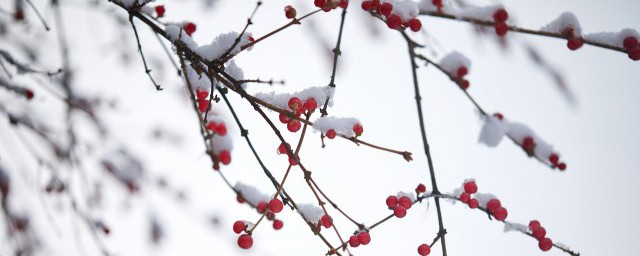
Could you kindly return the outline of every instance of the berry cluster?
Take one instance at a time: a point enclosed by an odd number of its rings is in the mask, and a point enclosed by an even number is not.
[[[323,215],[317,225],[317,228],[318,232],[320,231],[322,227],[324,227],[328,229],[332,227],[333,223],[333,220],[331,216],[327,215]]]
[[[455,76],[456,74],[456,78],[457,82],[461,89],[466,90],[469,88],[470,84],[470,82],[464,78],[468,73],[468,68],[464,66],[460,66],[457,70]]]
[[[494,27],[495,31],[498,36],[502,36],[506,35],[509,29],[509,27],[506,23],[509,17],[508,12],[504,9],[499,9],[494,12],[493,16],[494,22]]]
[[[471,198],[471,196],[477,193],[478,188],[474,180],[468,180],[463,183],[464,192],[459,195],[459,200],[464,203],[465,203],[472,209],[478,208],[480,205],[480,201],[476,198]],[[486,204],[486,208],[487,212],[493,215],[495,219],[502,221],[506,219],[508,215],[508,211],[501,204],[500,200],[496,198],[491,198]]]
[[[311,98],[306,99],[304,103],[297,97],[291,97],[288,102],[288,107],[292,110],[296,117],[300,117],[306,111],[309,115],[316,109],[318,105],[315,99]],[[291,132],[296,132],[302,127],[301,122],[292,118],[286,114],[280,112],[279,118],[280,122],[287,125],[287,129]]]
[[[636,61],[640,60],[640,44],[638,38],[637,38],[633,36],[629,36],[624,39],[623,44],[624,48],[627,49],[628,55],[629,58],[635,61]]]
[[[401,30],[409,28],[414,32],[420,31],[422,24],[420,20],[416,18],[407,19],[403,19],[402,15],[394,12],[394,5],[389,2],[385,2],[381,3],[380,0],[374,0],[370,1],[368,0],[362,2],[361,7],[364,11],[368,11],[373,15],[382,18],[386,21],[387,26],[391,29],[397,30]]]
[[[407,196],[394,196],[392,195],[386,198],[386,204],[390,210],[393,210],[394,215],[398,218],[402,218],[406,216],[407,210],[411,208],[413,203],[413,201]]]
[[[359,231],[354,235],[352,235],[349,239],[349,245],[354,248],[359,246],[362,245],[366,245],[370,243],[371,239],[369,234],[368,231]]]
[[[536,143],[533,137],[529,136],[527,136],[522,139],[521,145],[523,149],[530,156],[532,156],[536,153],[534,152],[536,145]],[[551,162],[553,168],[557,168],[562,171],[563,171],[567,168],[566,163],[562,162],[560,162],[560,158],[558,154],[556,153],[551,153],[548,157],[549,162]]]
[[[429,245],[425,244],[421,244],[418,248],[417,250],[419,255],[424,256],[429,255],[431,250]]]
[[[573,27],[568,27],[563,30],[562,35],[569,40],[567,42],[567,46],[570,50],[574,51],[582,47],[583,43],[583,39],[575,35],[575,32]]]
[[[546,236],[546,229],[541,226],[540,222],[536,220],[532,220],[529,224],[529,229],[532,233],[533,237],[537,239],[539,243],[538,245],[541,250],[543,251],[547,251],[551,249],[553,245],[553,243],[551,239],[547,237]]]
[[[289,144],[287,143],[281,143],[277,150],[277,153],[280,154],[284,154],[288,155],[289,164],[293,166],[296,166],[298,163],[292,156],[288,154],[288,150],[291,150],[291,148]],[[295,157],[299,160],[299,157],[296,153]]]
[[[259,202],[256,208],[259,214],[264,214],[268,220],[273,221],[273,228],[276,230],[280,230],[283,226],[284,222],[275,218],[275,214],[279,213],[284,209],[284,205],[279,199],[275,198],[268,203],[264,202]],[[248,249],[253,245],[253,240],[249,231],[249,225],[247,222],[238,220],[233,225],[233,231],[237,234],[244,232],[238,239],[237,243],[240,248],[244,249]],[[238,202],[243,203],[244,199],[240,196],[237,197]]]
[[[328,12],[337,8],[338,7],[345,9],[348,7],[348,1],[346,0],[314,0],[314,5],[317,7],[322,9],[323,11]]]

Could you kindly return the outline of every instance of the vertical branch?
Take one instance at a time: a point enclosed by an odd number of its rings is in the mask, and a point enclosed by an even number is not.
[[[148,67],[146,60],[143,53],[140,41],[136,27],[133,21],[133,16],[131,13],[129,16],[129,21],[133,29],[136,38],[138,50],[141,56],[145,70],[145,72],[148,76],[157,90],[160,91],[163,89],[153,78],[150,73],[151,73],[151,71]]]
[[[331,79],[328,85],[329,87],[334,88],[336,87],[335,83],[335,79],[337,68],[338,58],[341,54],[341,47],[340,49],[344,24],[347,11],[346,9],[343,9],[341,16],[341,20],[338,37],[337,42],[335,47],[332,51],[334,55],[333,60],[333,66],[332,70]],[[327,115],[327,108],[329,100],[329,98],[327,98],[320,112],[321,113],[323,117]]]

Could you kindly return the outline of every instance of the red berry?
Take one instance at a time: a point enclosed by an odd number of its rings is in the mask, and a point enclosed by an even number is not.
[[[476,184],[475,181],[466,181],[463,186],[466,193],[472,194],[476,193],[478,189]]]
[[[245,230],[246,226],[246,224],[242,221],[236,221],[233,225],[233,230],[236,234],[240,234],[241,232]]]
[[[238,194],[236,198],[237,202],[241,204],[245,202],[244,198],[240,195]]]
[[[217,135],[223,136],[227,134],[227,130],[225,124],[223,123],[221,123],[217,125],[214,130]]]
[[[252,244],[253,244],[253,240],[251,236],[247,234],[242,234],[238,239],[237,243],[239,247],[243,249],[247,249],[251,248]]]
[[[564,163],[559,163],[557,166],[560,171],[564,171],[566,168],[566,164]]]
[[[223,150],[225,151],[220,152],[218,158],[222,164],[227,165],[231,162],[231,156],[229,151]]]
[[[628,51],[628,57],[633,60],[636,61],[640,60],[640,46],[638,46]]]
[[[404,206],[400,205],[398,205],[398,206],[394,208],[394,215],[398,218],[402,218],[406,216],[407,212],[406,208]]]
[[[539,221],[537,220],[532,220],[531,222],[530,220],[529,226],[528,224],[530,230],[532,230],[532,231],[540,227],[541,227],[541,225]]]
[[[363,245],[367,245],[371,240],[370,236],[368,232],[362,232],[357,235],[358,242]]]
[[[499,113],[495,113],[492,115],[498,119],[498,120],[502,121],[504,118],[503,114]]]
[[[507,218],[508,214],[508,211],[503,207],[498,207],[492,212],[494,216],[497,220],[503,221]]]
[[[283,226],[283,222],[280,220],[276,220],[278,219],[274,220],[273,224],[273,228],[276,230],[278,230],[282,229]]]
[[[419,184],[416,188],[416,192],[419,193],[425,193],[426,191],[426,186],[423,184]]]
[[[442,0],[432,0],[432,4],[437,7],[440,8],[444,7],[443,6]]]
[[[398,204],[398,198],[396,196],[390,195],[392,196],[387,197],[386,201],[386,205],[391,209],[395,208]]]
[[[494,198],[494,199],[489,200],[487,204],[487,210],[492,213],[498,208],[501,207],[501,202],[497,199]]]
[[[289,164],[293,166],[299,165],[298,164],[298,163],[293,157],[289,156],[288,161],[289,159]],[[297,156],[295,157],[299,159],[299,156]]]
[[[467,203],[469,202],[470,198],[470,194],[465,192],[463,193],[459,196],[460,201],[466,204]]]
[[[356,236],[351,236],[349,239],[349,245],[354,248],[359,246],[360,244]]]
[[[24,95],[25,96],[27,100],[31,100],[34,96],[34,92],[32,90],[26,89]]]
[[[363,132],[363,126],[358,123],[359,124],[355,124],[352,129],[356,135],[356,136],[360,136]]]
[[[398,205],[402,206],[407,209],[410,209],[412,207],[412,203],[413,203],[409,197],[403,196],[399,198]]]
[[[467,90],[469,88],[470,84],[471,83],[467,80],[462,80],[459,85],[462,88],[460,89]]]
[[[183,26],[183,28],[186,34],[190,36],[196,31],[196,25],[194,24],[195,23],[189,22]]]
[[[496,22],[494,26],[496,34],[499,36],[503,36],[506,35],[509,29],[509,26],[504,22]]]
[[[336,133],[334,129],[329,129],[326,133],[326,137],[328,137],[330,139],[334,139],[336,135]]]
[[[552,248],[553,244],[552,240],[548,238],[545,238],[539,241],[539,248],[543,251],[548,251]]]
[[[546,229],[540,226],[534,229],[533,228],[532,234],[535,238],[539,240],[543,239],[546,235]]]
[[[292,97],[288,102],[288,105],[291,110],[296,111],[301,107],[303,106],[303,105],[300,99],[296,97]]]
[[[294,132],[294,133],[298,131],[301,127],[301,123],[300,122],[296,120],[292,120],[287,124],[287,128],[290,132]]]
[[[314,4],[316,7],[321,8],[325,6],[327,2],[327,0],[314,0]]]
[[[256,40],[251,36],[249,36],[248,39],[250,42],[254,42]]]
[[[582,47],[583,43],[583,41],[577,38],[573,37],[572,37],[568,39],[567,46],[570,50],[574,51]]]
[[[468,201],[468,206],[472,209],[474,209],[478,207],[479,205],[479,201],[477,199],[473,198]]]
[[[574,31],[573,27],[569,27],[565,28],[561,34],[563,34],[561,35],[567,38],[574,37]]]
[[[425,244],[423,244],[419,246],[417,250],[419,255],[424,256],[428,255],[430,253],[430,249],[429,245]]]
[[[274,213],[270,211],[266,213],[266,216],[268,220],[274,220],[275,218],[275,213]]]
[[[373,0],[372,5],[373,8],[377,10],[380,8],[381,4],[380,5],[380,0]]]
[[[348,1],[346,0],[342,0],[338,3],[338,7],[345,9],[348,7]]]
[[[389,28],[392,29],[400,29],[401,27],[401,23],[402,23],[401,19],[398,15],[392,14],[387,17],[386,22]]]
[[[207,100],[198,100],[198,110],[203,113],[207,111],[209,107],[209,101]]]
[[[503,9],[498,9],[493,15],[494,21],[499,22],[505,22],[509,17],[509,16],[507,11]]]
[[[422,25],[421,21],[418,19],[414,18],[408,22],[408,25],[413,32],[417,32],[421,30]]]
[[[291,117],[290,119],[287,114],[281,113],[279,115],[279,119],[281,123],[288,123],[291,121]]]
[[[288,19],[292,19],[296,17],[297,13],[295,8],[294,8],[290,5],[286,5],[284,9],[286,18]]]
[[[373,2],[371,1],[363,1],[361,5],[361,7],[364,11],[368,11],[372,10],[373,6]]]
[[[559,160],[559,156],[557,154],[553,153],[548,157],[548,159],[551,163],[555,165],[556,164],[557,164]]]
[[[383,16],[388,17],[391,13],[393,9],[393,5],[391,3],[387,2],[381,4],[379,10],[380,14],[385,15]]]
[[[267,203],[265,202],[259,202],[256,208],[257,208],[258,213],[261,213],[262,214],[266,212],[267,207]]]
[[[307,99],[304,104],[304,107],[307,111],[312,112],[317,108],[317,103],[315,99],[311,98],[309,99]]]
[[[281,143],[277,150],[278,154],[286,154],[287,152],[287,145],[285,143]]]
[[[275,198],[269,202],[269,210],[274,213],[278,213],[282,211],[284,206],[282,202],[279,199]]]
[[[165,12],[166,11],[164,6],[162,5],[157,5],[159,6],[155,6],[155,11],[158,18],[160,18],[164,16]]]
[[[459,78],[463,77],[468,74],[468,69],[464,66],[460,66],[462,67],[459,67],[456,73]]]
[[[630,50],[636,48],[639,44],[639,42],[637,38],[633,36],[628,36],[630,37],[626,37],[623,42],[623,45],[625,49]]]
[[[200,100],[206,99],[209,94],[210,93],[204,90],[201,90],[197,89],[196,92],[196,97],[199,101]]]
[[[326,228],[330,228],[332,226],[332,222],[333,222],[331,217],[327,215],[323,215],[320,220],[323,227],[324,226]]]
[[[534,139],[532,137],[528,136],[524,138],[522,142],[522,147],[527,151],[533,151],[534,145],[535,147]]]

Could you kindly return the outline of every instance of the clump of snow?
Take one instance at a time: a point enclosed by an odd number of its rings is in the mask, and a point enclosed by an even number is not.
[[[229,60],[225,65],[225,69],[226,73],[230,75],[231,77],[237,81],[244,80],[245,76],[243,70],[239,67],[237,65],[234,60]],[[246,83],[241,83],[240,86],[244,89],[246,89]]]
[[[478,200],[479,204],[480,207],[485,208],[486,208],[487,203],[492,199],[498,198],[496,196],[490,193],[482,193],[478,192],[474,194],[474,198]]]
[[[212,149],[215,155],[218,155],[220,152],[225,151],[231,152],[233,148],[233,141],[231,137],[232,136],[213,136],[211,139],[211,143],[213,147]]]
[[[175,44],[178,40],[182,42],[190,49],[196,52],[198,48],[198,44],[183,30],[181,26],[174,24],[170,24],[165,27],[165,30],[168,36],[170,41]]]
[[[487,116],[484,121],[485,121],[480,133],[479,142],[486,145],[490,147],[494,147],[498,145],[501,141],[507,131],[507,127],[503,123],[502,121],[497,118],[493,116]]]
[[[330,116],[324,116],[326,117],[321,117],[315,120],[313,126],[314,130],[319,131],[324,135],[328,130],[333,129],[337,134],[341,134],[350,137],[356,136],[353,130],[353,126],[356,124],[360,124],[359,120],[355,118],[342,118]]]
[[[402,22],[407,22],[417,17],[419,13],[419,11],[418,4],[412,0],[403,0],[401,1],[396,0],[392,1],[385,1],[390,3],[393,5],[392,14],[398,15],[401,18]]]
[[[114,0],[115,2],[120,3],[124,6],[128,8],[135,6],[138,6],[146,4],[153,1],[154,0]]]
[[[209,44],[203,45],[199,47],[196,51],[198,54],[207,60],[211,61],[220,58],[225,52],[229,51],[232,56],[240,52],[241,46],[250,43],[249,38],[252,35],[249,33],[244,33],[240,39],[240,42],[234,46],[235,40],[241,35],[237,32],[229,32],[227,33],[221,34],[215,37],[213,41]],[[230,52],[229,50],[233,45],[233,48]]]
[[[523,224],[513,222],[505,221],[504,222],[504,232],[516,231],[524,233],[527,233],[528,230],[528,226]]]
[[[466,56],[456,51],[453,51],[441,59],[439,64],[449,75],[453,76],[457,76],[457,70],[461,67],[465,67],[470,70],[471,62]]]
[[[211,88],[211,82],[209,78],[204,74],[199,74],[192,68],[190,64],[186,65],[186,74],[189,81],[194,89],[201,90],[209,92]]]
[[[582,29],[580,24],[577,18],[574,13],[568,12],[564,12],[557,18],[553,21],[547,25],[541,28],[541,30],[546,32],[562,34],[567,28],[572,28],[574,32],[574,36],[582,36]]]
[[[313,204],[306,204],[302,203],[304,204],[298,204],[297,206],[299,213],[301,213],[304,218],[308,221],[315,224],[318,224],[323,215],[325,215],[324,211],[319,207]]]
[[[592,41],[608,45],[617,47],[624,48],[623,43],[624,39],[631,36],[640,39],[640,33],[634,29],[627,28],[617,32],[603,32],[588,34],[583,37],[587,40]]]
[[[325,86],[319,86],[317,87],[311,87],[298,92],[290,93],[277,93],[273,92],[265,93],[257,93],[253,96],[281,109],[288,110],[288,103],[289,99],[293,97],[297,97],[303,102],[312,97],[319,105],[324,105],[324,102],[329,98],[328,106],[333,106],[333,96],[335,89],[331,87]]]
[[[562,249],[567,250],[565,251],[569,251],[571,250],[570,247],[564,244],[559,242],[555,242],[555,244],[556,246],[561,248]]]
[[[416,199],[416,197],[414,193],[412,192],[407,192],[409,193],[401,191],[397,193],[396,197],[399,198],[400,198],[404,196],[408,197],[413,203]]]
[[[238,191],[244,200],[248,202],[252,205],[256,206],[261,202],[269,202],[271,198],[267,195],[262,193],[256,188],[250,185],[245,184],[238,181],[234,187],[236,191]]]
[[[458,18],[470,18],[478,20],[493,21],[493,16],[496,11],[501,9],[505,9],[502,4],[494,4],[496,5],[480,6],[470,6],[458,9],[454,9],[450,10],[450,13]]]

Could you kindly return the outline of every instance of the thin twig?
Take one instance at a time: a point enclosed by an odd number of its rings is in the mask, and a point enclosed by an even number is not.
[[[148,76],[150,80],[151,80],[157,91],[160,91],[164,89],[154,80],[154,79],[151,75],[151,70],[148,68],[146,60],[144,55],[136,27],[134,22],[133,21],[133,15],[129,14],[129,20],[132,26],[135,36],[137,43],[138,50],[142,59],[145,70],[145,72]]]

